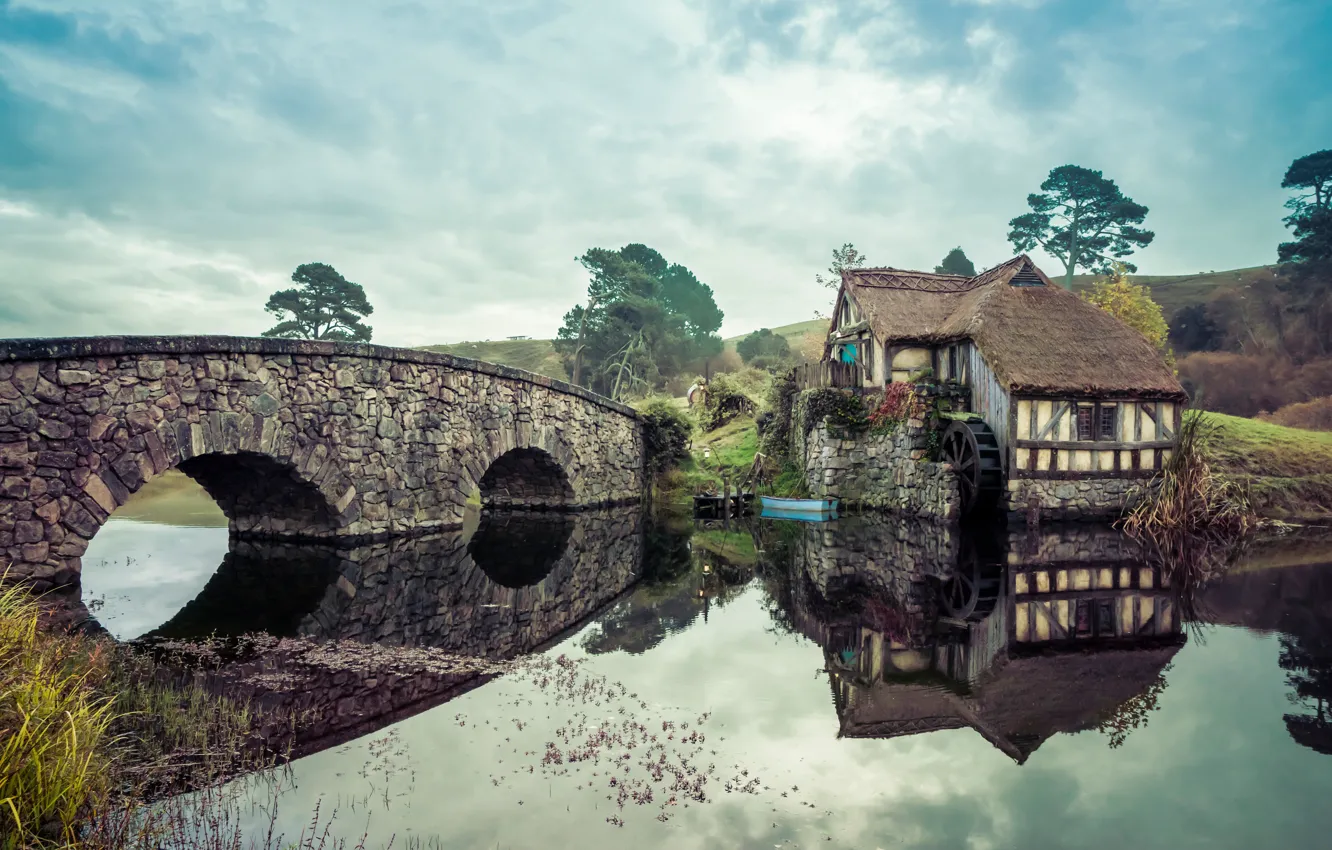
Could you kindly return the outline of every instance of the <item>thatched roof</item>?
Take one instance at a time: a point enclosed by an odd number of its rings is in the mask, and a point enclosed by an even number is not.
[[[839,737],[892,738],[940,730],[970,727],[1020,765],[1050,736],[1094,728],[1098,721],[1150,687],[1183,643],[1182,636],[1169,642],[1156,641],[1140,648],[1116,648],[1040,654],[1009,659],[988,673],[966,694],[935,684],[878,680],[858,688],[847,703],[835,699],[839,715]]]
[[[1053,282],[1024,254],[970,278],[888,268],[844,270],[843,287],[860,307],[876,336],[886,343],[939,343],[969,338],[979,347],[987,362],[1010,392],[1054,393],[1059,392],[1186,399],[1185,392],[1157,350],[1142,335],[1099,308]],[[1037,285],[1009,285],[1015,277]]]

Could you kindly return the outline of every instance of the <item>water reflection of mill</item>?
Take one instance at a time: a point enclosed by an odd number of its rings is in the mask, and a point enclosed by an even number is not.
[[[969,727],[1020,764],[1048,737],[1105,725],[1159,687],[1161,673],[1186,638],[1176,604],[1160,568],[1147,564],[1133,544],[1111,529],[1086,526],[1049,529],[1038,535],[980,528],[964,535],[932,529],[933,534],[876,517],[843,520],[835,531],[810,528],[792,546],[795,569],[791,590],[794,627],[822,646],[838,720],[838,736],[884,738]]]

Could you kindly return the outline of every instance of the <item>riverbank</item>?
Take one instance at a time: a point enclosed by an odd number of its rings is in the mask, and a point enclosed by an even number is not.
[[[1332,433],[1291,428],[1272,423],[1203,411],[1204,423],[1217,429],[1206,450],[1214,470],[1247,488],[1255,511],[1260,517],[1296,523],[1322,524],[1332,522]]]

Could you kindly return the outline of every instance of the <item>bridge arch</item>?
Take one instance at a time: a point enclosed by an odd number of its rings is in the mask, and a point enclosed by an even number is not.
[[[23,557],[32,563],[42,556],[63,556],[65,566],[50,575],[55,584],[76,583],[82,556],[99,529],[132,494],[166,471],[174,468],[197,482],[228,518],[232,537],[316,539],[334,538],[356,516],[343,496],[352,488],[348,476],[328,461],[327,449],[303,451],[264,434],[279,434],[278,422],[257,415],[240,424],[237,416],[218,416],[215,429],[199,423],[168,423],[136,433],[133,421],[106,423],[103,441],[86,456],[75,458],[69,482],[78,488],[71,494],[46,500],[32,511],[35,517],[50,521],[44,532],[45,552],[40,545],[23,550]]]
[[[576,505],[576,495],[568,474],[552,454],[542,448],[527,447],[512,449],[502,454],[490,464],[477,484],[483,507],[506,509],[567,510]]]

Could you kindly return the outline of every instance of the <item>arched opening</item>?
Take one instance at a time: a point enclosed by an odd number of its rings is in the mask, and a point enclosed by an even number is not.
[[[228,519],[217,504],[199,484],[179,470],[168,470],[140,487],[98,528],[82,558],[81,594],[90,614],[116,638],[129,640],[141,636],[171,617],[199,593],[227,554],[229,546]]]
[[[467,550],[473,561],[494,582],[508,588],[521,588],[537,584],[547,576],[565,553],[572,533],[574,521],[568,514],[541,514],[486,511],[482,514],[479,525],[468,544]]]
[[[177,469],[197,482],[215,501],[231,522],[232,533],[238,536],[311,538],[324,537],[335,524],[333,511],[326,497],[311,483],[300,476],[295,467],[263,454],[242,452],[234,454],[209,454],[184,460]]]
[[[486,471],[478,485],[482,507],[524,510],[570,510],[575,502],[574,490],[564,469],[548,452],[537,448],[521,448],[511,450],[497,458]]]
[[[330,547],[306,545],[290,545],[265,541],[233,541],[233,545],[199,593],[160,625],[145,634],[145,638],[191,639],[209,636],[232,638],[254,633],[264,633],[278,637],[296,637],[300,625],[316,608],[338,576],[341,559],[339,551]]]
[[[81,559],[82,597],[91,614],[118,639],[134,639],[178,618],[226,568],[236,538],[320,537],[336,526],[332,506],[313,484],[301,478],[295,467],[259,453],[208,454],[188,459],[117,496],[122,503],[96,528]],[[236,604],[249,608],[256,603],[237,600]]]

